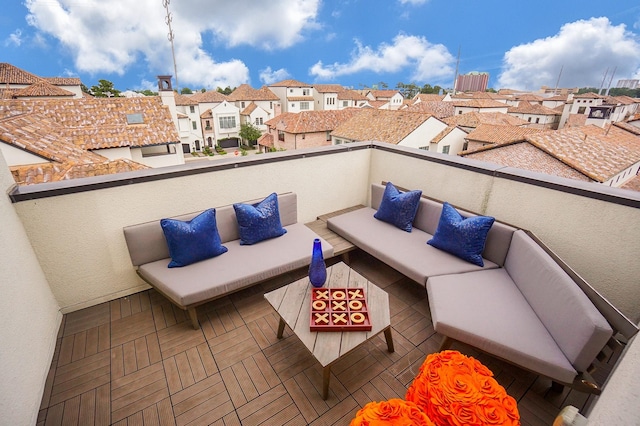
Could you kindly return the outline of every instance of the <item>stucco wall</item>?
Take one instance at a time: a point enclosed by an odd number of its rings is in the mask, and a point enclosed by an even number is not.
[[[4,425],[35,425],[46,378],[49,369],[61,320],[61,314],[42,270],[28,240],[23,226],[6,194],[8,190],[14,183],[4,158],[0,152],[0,186],[2,195],[0,201],[0,286],[2,293],[0,300],[0,391],[0,423]]]

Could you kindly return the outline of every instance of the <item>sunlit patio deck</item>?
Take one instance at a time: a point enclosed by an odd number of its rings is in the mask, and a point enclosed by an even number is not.
[[[403,397],[427,354],[438,351],[442,337],[434,332],[424,288],[362,252],[356,251],[350,255],[351,266],[389,293],[395,353],[387,352],[384,337],[380,335],[333,366],[328,400],[322,400],[322,368],[287,327],[282,341],[276,338],[278,316],[263,297],[264,293],[304,276],[307,271],[299,270],[210,303],[199,310],[200,330],[193,330],[185,314],[152,290],[146,291],[71,313],[64,316],[38,420],[40,425],[61,424],[173,425],[194,424],[237,425],[348,425],[358,409],[368,402]],[[583,409],[594,400],[590,395],[567,389],[560,393],[550,389],[550,381],[462,345],[453,348],[478,358],[493,371],[497,379],[517,401],[523,425],[550,425],[562,407],[569,404]]]

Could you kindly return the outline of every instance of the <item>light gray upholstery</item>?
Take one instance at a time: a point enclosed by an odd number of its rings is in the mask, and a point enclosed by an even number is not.
[[[169,252],[159,220],[133,225],[122,228],[133,265],[137,266],[158,260],[169,258]],[[239,239],[238,228],[234,207],[231,205],[216,208],[216,223],[223,244],[229,241]],[[278,205],[282,226],[286,227],[297,222],[297,195],[293,193],[278,194]],[[173,217],[175,219],[187,221],[201,213],[201,211]],[[245,202],[251,204],[259,202],[263,199],[259,199]]]
[[[415,228],[409,233],[399,229],[394,226],[373,217],[376,210],[369,208],[364,208],[331,218],[328,221],[328,228],[342,236],[357,246],[420,284],[425,285],[428,277],[446,274],[453,274],[479,270],[483,268],[463,260],[455,256],[426,244],[432,235]],[[485,258],[485,268],[495,268],[499,266]]]
[[[219,256],[179,268],[167,268],[170,260],[167,244],[159,220],[125,227],[123,231],[132,262],[141,277],[180,307],[184,308],[197,305],[259,282],[310,264],[314,238],[320,238],[325,259],[333,256],[333,247],[305,225],[297,223],[297,197],[295,193],[278,194],[278,204],[281,222],[287,233],[279,237],[263,241],[253,245],[239,245],[238,226],[233,206],[229,205],[216,208],[216,218],[217,226],[223,245],[228,248],[227,252]],[[190,220],[200,212],[173,217],[180,220]],[[259,203],[262,199],[244,202],[248,204]]]
[[[240,245],[238,240],[227,241],[224,245],[228,248],[228,252],[216,257],[179,268],[167,268],[170,259],[168,258],[144,264],[139,267],[138,272],[144,279],[177,304],[184,307],[221,296],[309,264],[314,239],[319,237],[302,223],[286,226],[287,234],[252,245]],[[325,258],[331,257],[333,253],[332,245],[321,239]]]
[[[504,269],[495,269],[465,274],[453,275],[428,278],[427,286],[429,305],[434,327],[437,332],[454,339],[471,345],[528,369],[565,383],[571,383],[577,373],[544,326]]]
[[[506,261],[505,268],[530,305],[571,363],[578,369],[584,371],[604,346],[612,334],[612,329],[601,314],[578,286],[542,248],[521,229],[514,234]]]

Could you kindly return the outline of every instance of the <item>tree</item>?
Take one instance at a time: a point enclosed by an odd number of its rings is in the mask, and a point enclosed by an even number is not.
[[[262,134],[262,132],[251,123],[243,123],[239,132],[240,137],[244,140],[248,141],[253,145]]]
[[[227,87],[223,89],[219,87],[217,89],[218,92],[223,94],[226,95],[230,95],[235,89],[236,88],[231,89],[228,85]]]
[[[90,94],[96,97],[119,97],[121,92],[119,90],[115,89],[113,83],[110,81],[101,79],[97,82],[100,84],[91,87],[89,91]]]
[[[157,96],[159,92],[155,92],[149,89],[144,89],[146,90],[139,90],[134,92],[136,92],[146,96]]]
[[[193,92],[190,88],[186,87],[185,87],[181,89],[180,93],[183,94],[193,94]]]

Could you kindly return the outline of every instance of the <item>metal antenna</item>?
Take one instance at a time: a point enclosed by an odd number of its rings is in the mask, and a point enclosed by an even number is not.
[[[179,88],[177,68],[174,46],[174,33],[171,26],[172,19],[172,15],[169,10],[170,0],[162,0],[163,7],[166,9],[165,23],[168,25],[169,31],[167,36],[169,41],[170,41],[173,61],[174,66],[174,70],[176,85],[176,90],[179,94]]]

